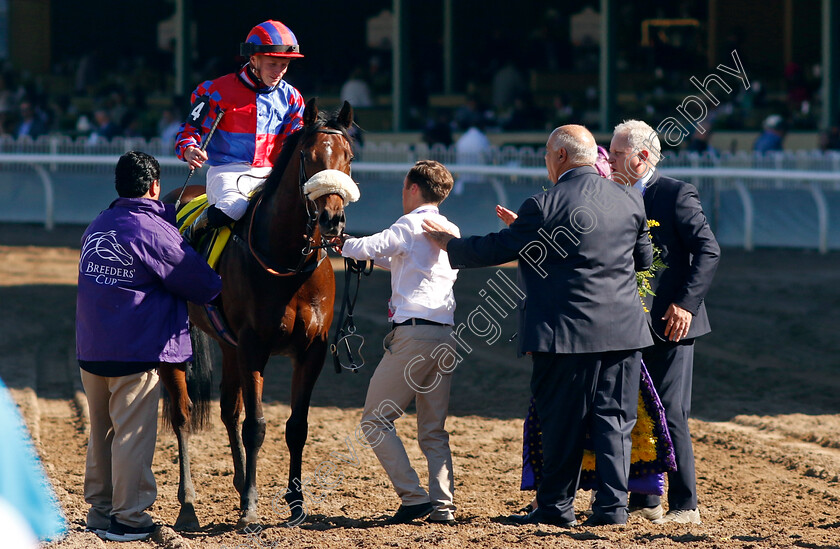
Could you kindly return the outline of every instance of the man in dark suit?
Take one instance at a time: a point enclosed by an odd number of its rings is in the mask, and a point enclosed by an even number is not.
[[[526,199],[510,227],[482,237],[456,238],[429,219],[423,225],[429,235],[448,255],[453,269],[496,265],[518,259],[520,278],[527,296],[520,306],[519,353],[533,356],[531,387],[542,428],[544,461],[543,478],[537,492],[538,508],[528,515],[510,517],[517,524],[544,523],[570,527],[576,524],[573,504],[581,466],[585,433],[590,433],[595,451],[599,483],[588,526],[627,523],[627,486],[630,462],[631,432],[636,420],[640,367],[640,349],[652,343],[637,290],[634,271],[648,268],[653,258],[641,196],[598,175],[593,165],[597,157],[597,146],[590,132],[582,126],[568,125],[555,129],[547,141],[546,163],[553,188]]]
[[[643,358],[664,407],[676,457],[677,471],[668,474],[668,513],[664,515],[659,496],[632,494],[630,498],[630,512],[656,522],[700,523],[697,499],[694,456],[688,425],[691,403],[694,339],[710,331],[704,300],[718,266],[720,249],[703,212],[696,189],[693,185],[662,175],[654,168],[662,155],[656,131],[643,121],[629,120],[615,127],[610,149],[610,161],[615,181],[637,188],[643,195],[647,218],[660,224],[651,228],[653,243],[658,246],[667,268],[657,272],[650,284],[655,295],[646,299],[654,345],[643,350]]]

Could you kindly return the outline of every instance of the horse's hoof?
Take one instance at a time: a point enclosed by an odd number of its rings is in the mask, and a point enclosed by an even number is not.
[[[200,525],[196,515],[193,509],[181,509],[178,518],[172,528],[176,531],[187,531],[187,532],[200,530]]]
[[[236,530],[248,529],[251,530],[258,526],[259,520],[259,515],[255,512],[247,512],[243,513],[236,525]]]
[[[174,530],[180,532],[195,532],[201,529],[200,525],[197,519],[183,519],[179,518],[175,523],[173,527]]]
[[[302,505],[290,505],[291,514],[290,518],[286,521],[285,525],[293,527],[293,526],[297,526],[303,522],[307,518],[307,514],[304,510]]]

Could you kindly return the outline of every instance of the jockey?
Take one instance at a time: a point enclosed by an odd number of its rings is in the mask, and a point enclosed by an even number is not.
[[[176,138],[175,153],[192,168],[199,168],[206,162],[209,166],[206,179],[206,189],[209,206],[184,233],[184,238],[193,245],[207,231],[229,224],[242,217],[246,211],[250,194],[267,176],[282,148],[285,138],[303,125],[304,100],[299,91],[282,79],[292,58],[302,58],[297,39],[290,29],[279,21],[269,20],[254,27],[240,47],[240,55],[249,60],[238,72],[203,82],[193,92],[191,97],[192,107]],[[209,130],[219,113],[224,113],[212,140],[206,145],[206,152],[201,150],[202,138]]]

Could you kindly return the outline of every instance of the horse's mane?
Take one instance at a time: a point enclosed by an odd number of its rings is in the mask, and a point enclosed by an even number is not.
[[[300,143],[304,143],[321,129],[326,128],[338,130],[352,143],[352,139],[345,128],[338,120],[336,113],[328,118],[324,111],[319,111],[315,121],[312,125],[302,127],[291,134],[285,139],[282,149],[270,173],[263,186],[263,191],[266,197],[271,196],[278,187],[289,164]]]

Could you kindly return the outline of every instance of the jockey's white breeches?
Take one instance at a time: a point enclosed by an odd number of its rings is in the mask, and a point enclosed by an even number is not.
[[[206,178],[206,192],[208,200],[208,204],[213,205],[233,219],[238,220],[243,216],[247,209],[249,197],[255,188],[264,182],[272,167],[255,167],[245,163],[236,163],[209,167]]]

